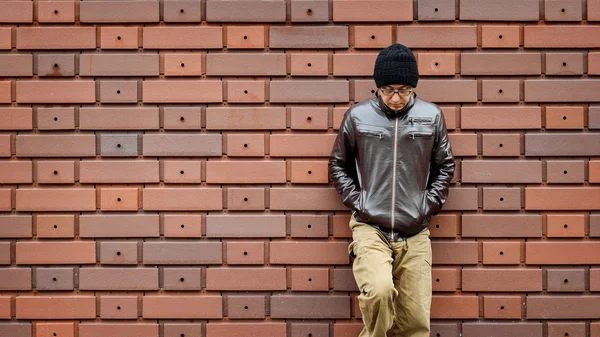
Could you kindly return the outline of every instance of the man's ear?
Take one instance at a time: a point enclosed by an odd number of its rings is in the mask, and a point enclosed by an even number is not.
[[[379,97],[379,91],[377,88],[375,91],[375,96],[378,97]]]

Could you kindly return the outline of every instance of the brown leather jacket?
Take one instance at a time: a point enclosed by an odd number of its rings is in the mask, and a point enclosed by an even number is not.
[[[408,237],[420,232],[428,226],[431,215],[438,212],[446,200],[449,183],[454,174],[455,164],[443,115],[438,105],[419,99],[414,93],[408,103],[401,111],[390,110],[380,97],[364,101],[349,108],[344,117],[329,160],[329,173],[336,189],[341,194],[343,203],[351,210],[357,221],[363,222],[378,226],[390,240],[395,240],[399,237]]]

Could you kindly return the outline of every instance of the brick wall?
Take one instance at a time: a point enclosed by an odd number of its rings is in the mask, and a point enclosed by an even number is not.
[[[600,0],[400,0],[394,1],[304,0],[78,1],[0,1],[0,298],[0,336],[161,337],[342,337],[356,336],[362,325],[347,247],[351,234],[347,225],[349,215],[327,178],[327,159],[343,114],[350,105],[373,96],[372,66],[379,50],[394,42],[406,43],[417,54],[421,76],[417,94],[443,107],[458,167],[444,211],[433,219],[434,285],[432,336],[600,337],[600,94]]]

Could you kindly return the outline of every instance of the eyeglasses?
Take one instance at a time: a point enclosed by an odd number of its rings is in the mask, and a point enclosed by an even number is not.
[[[398,90],[382,88],[380,89],[379,89],[384,96],[392,96],[397,93],[398,93],[399,96],[408,96],[412,93],[414,89],[402,89]]]

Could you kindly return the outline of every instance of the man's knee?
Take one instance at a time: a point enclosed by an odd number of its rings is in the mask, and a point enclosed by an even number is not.
[[[393,301],[396,295],[396,290],[392,282],[388,282],[381,280],[383,281],[379,281],[371,282],[370,286],[363,290],[363,295],[368,298],[375,301],[382,302]]]

